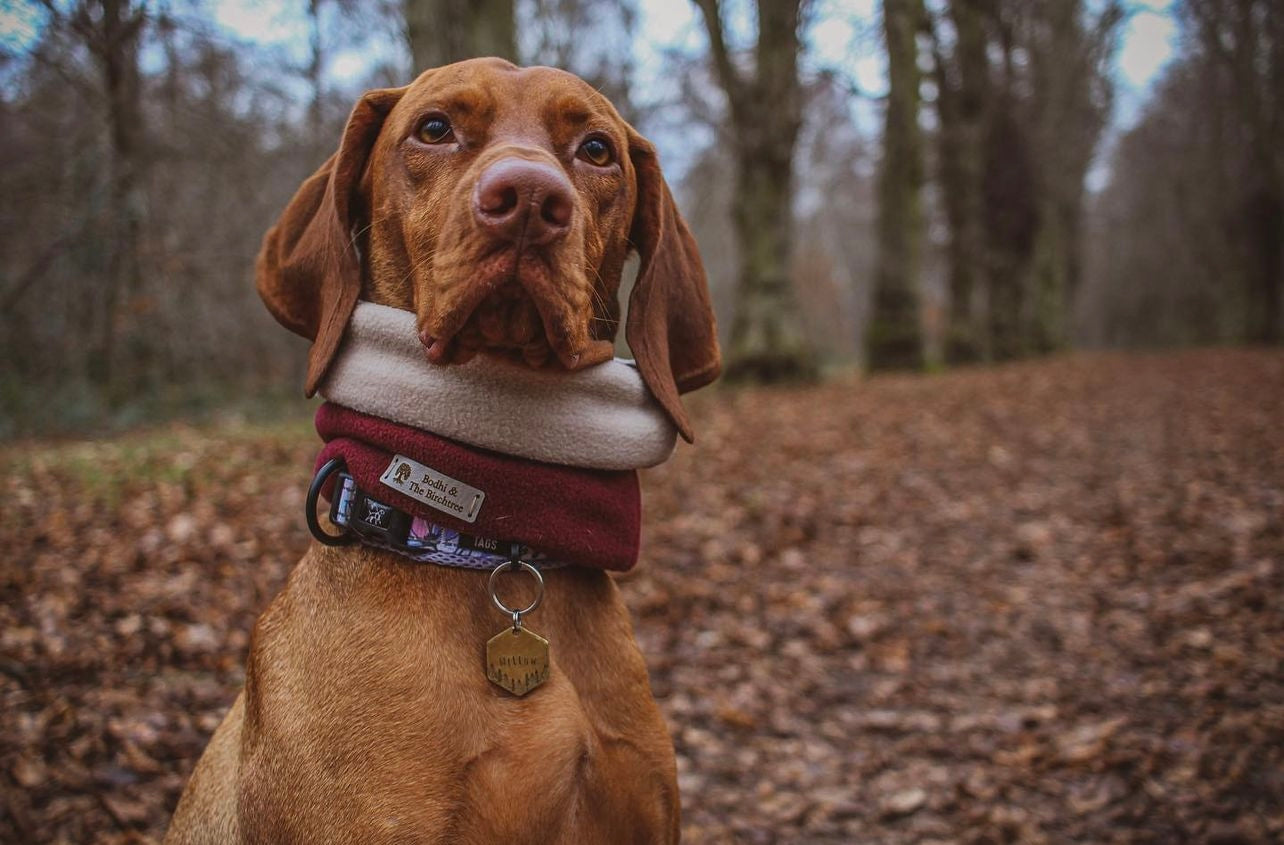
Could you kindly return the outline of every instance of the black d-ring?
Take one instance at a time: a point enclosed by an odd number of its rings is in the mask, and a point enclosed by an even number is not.
[[[344,532],[336,535],[326,533],[320,526],[316,511],[317,502],[324,484],[331,475],[346,468],[346,463],[342,457],[336,457],[325,463],[317,473],[310,485],[305,502],[305,518],[309,531],[318,542],[328,546],[342,546],[354,543],[356,538]]]

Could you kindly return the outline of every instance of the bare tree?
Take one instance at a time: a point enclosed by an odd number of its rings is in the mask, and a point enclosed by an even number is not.
[[[931,37],[939,123],[939,177],[949,230],[951,310],[946,348],[948,360],[1003,359],[1049,351],[1067,344],[1070,305],[1081,276],[1084,181],[1109,114],[1112,98],[1109,68],[1123,11],[1114,0],[1091,8],[1081,0],[954,0],[932,19]]]
[[[1155,95],[1136,125],[1119,140],[1111,160],[1112,180],[1092,205],[1088,275],[1076,299],[1077,339],[1088,345],[1131,346],[1237,342],[1244,337],[1245,289],[1240,280],[1245,263],[1237,208],[1244,171],[1242,149],[1224,139],[1235,137],[1235,126],[1222,122],[1215,102],[1225,102],[1232,88],[1224,74],[1210,74],[1187,57],[1172,64],[1155,86]]]
[[[351,91],[323,90],[322,125],[316,127],[277,55],[260,45],[236,43],[209,21],[183,7],[85,2],[46,9],[38,37],[23,51],[6,54],[6,84],[0,92],[0,156],[23,165],[0,172],[0,375],[0,431],[23,415],[101,423],[116,408],[154,407],[163,400],[224,397],[249,387],[295,391],[303,352],[272,329],[252,286],[252,262],[263,232],[300,181],[315,167],[323,144],[332,150]]]
[[[141,187],[145,162],[143,139],[145,135],[138,60],[141,34],[147,18],[146,6],[131,0],[81,0],[65,9],[47,0],[45,5],[53,26],[73,35],[93,58],[106,107],[108,150],[107,232],[103,246],[106,251],[106,273],[87,327],[93,338],[86,361],[88,372],[114,394],[119,393],[120,333],[129,321],[128,298],[139,291],[142,275],[140,254],[145,199]]]
[[[634,67],[632,48],[637,26],[637,0],[530,0],[519,6],[519,27],[523,35],[521,50],[523,62],[553,66],[576,73],[604,94],[626,118],[634,118],[631,95]]]
[[[1284,190],[1280,183],[1284,89],[1284,15],[1276,3],[1192,1],[1181,7],[1182,52],[1155,86],[1156,92],[1136,126],[1120,140],[1112,160],[1110,184],[1096,204],[1091,273],[1075,304],[1079,335],[1086,343],[1135,345],[1280,341],[1281,315],[1280,279],[1284,234]]]
[[[306,70],[306,74],[311,90],[311,98],[309,104],[309,128],[319,136],[323,123],[323,104],[325,92],[323,73],[325,60],[325,54],[322,37],[321,16],[322,0],[308,0],[307,13],[309,36],[309,60]]]
[[[989,283],[983,186],[986,129],[991,119],[994,93],[988,52],[990,40],[986,31],[988,0],[956,0],[947,6],[948,22],[953,25],[954,39],[952,55],[941,36],[942,25],[933,20],[930,29],[937,94],[939,173],[944,210],[949,227],[949,278],[950,308],[945,349],[946,361],[957,363],[988,357],[988,332],[981,318]]]
[[[849,365],[863,360],[871,284],[876,269],[877,186],[875,145],[856,128],[850,84],[839,75],[823,73],[808,86],[804,125],[798,141],[797,159],[808,163],[796,173],[794,283],[798,292],[804,325],[822,365]]]
[[[1247,339],[1257,342],[1284,343],[1284,207],[1284,9],[1275,0],[1185,0],[1182,9],[1207,64],[1224,71],[1233,83],[1229,104],[1245,129],[1244,140],[1260,179],[1242,198],[1242,218],[1251,258],[1244,274],[1248,300],[1256,305],[1247,312]]]
[[[728,45],[719,0],[693,0],[702,11],[715,76],[727,98],[729,130],[735,164],[735,192],[732,211],[740,262],[735,311],[726,358],[725,378],[767,381],[813,376],[816,370],[815,358],[805,335],[790,275],[792,242],[793,153],[802,118],[802,99],[798,61],[808,0],[760,0],[757,4],[757,33],[751,68],[746,68]]]
[[[1041,353],[1064,347],[1069,340],[1069,305],[1080,283],[1083,242],[1081,235],[1085,179],[1113,103],[1113,87],[1109,75],[1123,11],[1118,2],[1105,2],[1091,14],[1083,0],[1037,0],[1019,5],[1022,14],[1020,40],[1029,56],[1028,91],[1021,108],[1037,163],[1035,179],[1039,218],[1031,265],[1030,302],[1025,321],[1024,341],[1030,352]]]
[[[922,0],[884,0],[882,8],[883,29],[888,61],[888,89],[885,112],[882,165],[879,178],[878,262],[871,319],[867,334],[867,364],[873,369],[921,367],[923,360],[918,291],[924,233],[920,194],[923,182],[922,139],[919,125],[920,83],[917,36],[927,21]]]

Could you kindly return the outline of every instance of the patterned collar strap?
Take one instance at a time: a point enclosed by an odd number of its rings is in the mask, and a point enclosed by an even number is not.
[[[395,552],[416,562],[488,571],[510,560],[524,561],[543,570],[563,565],[548,559],[547,554],[519,543],[509,543],[455,530],[399,509],[361,490],[352,476],[340,470],[335,475],[329,515],[332,523],[349,532],[363,543]]]

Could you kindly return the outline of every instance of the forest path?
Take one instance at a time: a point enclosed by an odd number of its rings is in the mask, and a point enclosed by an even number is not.
[[[1284,373],[1284,353],[1272,350],[1209,350],[1151,355],[1085,355],[940,375],[841,380],[808,389],[715,391],[693,398],[697,442],[645,476],[644,563],[621,583],[678,749],[686,842],[1070,842],[1277,841],[1284,833]],[[305,420],[274,427],[166,428],[97,443],[15,444],[0,449],[4,503],[0,543],[0,841],[128,842],[158,838],[194,761],[240,684],[249,630],[308,541],[299,513],[316,440]]]

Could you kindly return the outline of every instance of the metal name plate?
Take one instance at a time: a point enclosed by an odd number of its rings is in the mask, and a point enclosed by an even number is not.
[[[383,484],[440,511],[472,524],[477,518],[485,498],[485,492],[399,454],[395,455],[380,479]]]

